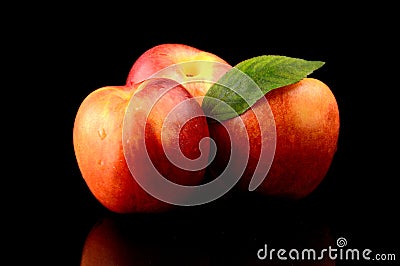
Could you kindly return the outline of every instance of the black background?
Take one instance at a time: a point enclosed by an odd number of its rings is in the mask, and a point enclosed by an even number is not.
[[[151,9],[137,6],[115,9],[106,5],[87,8],[76,6],[59,6],[20,30],[21,34],[36,33],[29,40],[30,46],[20,52],[25,63],[17,70],[29,72],[19,76],[29,91],[24,98],[35,105],[34,109],[25,110],[39,138],[29,140],[34,146],[29,151],[30,162],[35,161],[21,191],[27,196],[9,217],[17,217],[23,225],[18,227],[10,245],[20,256],[14,256],[15,261],[29,260],[52,265],[79,265],[85,241],[91,229],[104,218],[115,222],[127,242],[148,250],[145,261],[178,261],[175,265],[195,265],[197,256],[210,263],[204,265],[253,265],[248,261],[257,261],[256,251],[266,243],[274,248],[300,246],[307,248],[313,243],[329,243],[340,237],[346,237],[350,248],[368,248],[381,253],[395,253],[400,260],[398,237],[398,220],[395,216],[398,209],[397,163],[398,153],[396,83],[390,63],[395,64],[390,16],[384,16],[389,9],[371,7],[367,9],[345,8],[328,4],[316,10],[269,7],[243,6],[238,13],[224,12],[208,7],[178,11],[167,6],[159,8],[161,15]],[[311,196],[297,203],[275,202],[250,193],[239,197],[229,195],[207,205],[178,209],[170,213],[150,215],[141,214],[117,215],[105,210],[91,195],[80,174],[74,155],[72,143],[72,131],[75,115],[81,102],[92,91],[105,85],[123,85],[132,64],[145,50],[162,43],[184,43],[218,55],[233,65],[251,57],[266,54],[276,54],[326,62],[325,66],[310,75],[325,82],[332,90],[338,100],[341,122],[338,149],[330,170],[323,182]],[[375,18],[377,13],[384,14],[379,23]],[[38,111],[39,115],[29,116],[31,111]],[[378,265],[390,265],[388,261]],[[338,260],[337,265],[346,263]],[[32,100],[31,95],[39,99]]]

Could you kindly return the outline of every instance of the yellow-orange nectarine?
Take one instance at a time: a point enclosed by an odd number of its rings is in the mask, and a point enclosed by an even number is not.
[[[295,199],[303,198],[315,190],[327,174],[336,151],[339,133],[339,112],[337,102],[330,88],[320,80],[312,78],[305,78],[296,83],[272,90],[265,95],[272,112],[276,128],[276,148],[272,163],[266,177],[256,190],[266,195]],[[250,152],[247,166],[239,183],[239,189],[247,189],[258,163],[267,167],[267,162],[258,161],[263,142],[268,142],[270,137],[269,132],[260,132],[260,125],[268,122],[268,118],[256,117],[255,112],[264,102],[258,101],[248,110],[239,116],[222,122],[222,123],[209,123],[210,136],[215,140],[218,149],[216,158],[211,167],[212,171],[217,175],[224,169],[229,159],[231,147],[240,146],[244,138],[249,138]],[[246,132],[233,130],[239,121],[243,121],[246,127]],[[232,140],[226,136],[228,131]]]
[[[135,154],[137,161],[135,167],[141,167],[139,159],[149,156],[154,167],[167,179],[175,183],[186,185],[197,185],[203,180],[205,169],[201,169],[194,171],[185,170],[175,165],[167,158],[166,153],[179,148],[187,158],[196,159],[203,151],[207,158],[208,144],[202,145],[203,150],[199,151],[199,143],[204,137],[206,141],[209,134],[206,119],[201,108],[185,88],[171,79],[160,78],[144,81],[138,87],[118,86],[109,86],[97,89],[87,96],[80,106],[76,115],[73,131],[73,144],[76,157],[82,175],[91,192],[109,210],[119,213],[142,212],[156,212],[170,209],[172,205],[158,199],[147,193],[138,183],[127,164],[123,142],[123,119],[131,121],[134,126],[145,128],[145,132],[139,132],[137,136],[130,136],[130,143],[126,144],[125,148],[134,150],[138,144],[134,139],[144,139],[147,150],[140,150]],[[126,117],[127,107],[134,96],[138,105],[133,107],[138,109],[149,100],[154,101],[151,110],[148,115],[144,113],[136,113],[134,117]],[[177,105],[189,100],[188,104],[184,105],[186,114],[192,115],[193,119],[187,121],[186,116],[178,112],[169,115]],[[153,95],[163,89],[163,95],[158,99],[152,99]],[[163,126],[168,114],[169,127]],[[144,168],[150,166],[142,165]]]

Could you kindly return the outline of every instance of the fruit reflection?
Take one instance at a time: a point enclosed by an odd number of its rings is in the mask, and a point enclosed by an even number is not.
[[[202,251],[195,248],[185,247],[177,247],[165,245],[164,242],[168,239],[162,239],[166,235],[160,236],[150,233],[148,240],[144,235],[147,228],[137,228],[138,232],[135,238],[135,229],[131,227],[124,221],[107,217],[100,220],[94,225],[88,234],[84,244],[81,259],[81,266],[105,266],[116,265],[120,266],[145,265],[191,265],[195,266],[210,265],[207,256]]]
[[[300,217],[285,214],[284,212],[271,210],[264,217],[260,215],[261,208],[256,211],[240,211],[241,215],[225,206],[211,206],[214,211],[198,212],[190,210],[162,216],[157,214],[153,215],[114,216],[101,218],[92,228],[88,234],[83,247],[81,258],[81,266],[127,265],[239,265],[337,265],[326,253],[322,259],[294,259],[289,256],[289,251],[295,249],[300,252],[304,249],[314,249],[318,257],[322,249],[337,248],[330,226],[323,222],[315,221],[311,218],[304,219]],[[287,260],[279,259],[277,253],[279,249],[285,249]],[[263,258],[263,248],[267,245],[268,256]],[[272,258],[270,254],[271,249],[275,249]]]

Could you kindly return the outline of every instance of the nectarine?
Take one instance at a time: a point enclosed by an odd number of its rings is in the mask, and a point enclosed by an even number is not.
[[[270,168],[262,183],[257,187],[255,191],[271,196],[294,199],[302,198],[310,194],[319,185],[326,175],[332,162],[337,146],[339,131],[339,112],[337,102],[330,88],[320,80],[312,78],[304,78],[298,82],[269,91],[265,96],[272,112],[276,128],[276,146],[272,164],[259,160],[262,144],[271,141],[271,132],[261,132],[262,124],[272,123],[270,116],[260,117],[254,114],[266,104],[260,100],[239,116],[217,123],[209,123],[210,135],[217,145],[217,154],[211,166],[212,171],[217,175],[222,172],[228,163],[231,150],[235,150],[242,145],[243,139],[248,139],[250,144],[250,150],[248,163],[239,183],[239,189],[247,189],[257,166]],[[235,130],[239,123],[244,123],[246,127],[245,131]],[[231,139],[227,138],[229,133]]]
[[[132,87],[126,86],[109,86],[97,89],[88,95],[81,104],[76,115],[73,131],[73,144],[78,165],[85,181],[93,195],[109,210],[120,213],[139,212],[155,212],[170,209],[172,205],[158,199],[147,193],[137,181],[137,177],[132,175],[132,166],[139,174],[141,168],[146,169],[153,167],[167,179],[175,183],[185,185],[195,185],[202,182],[205,170],[200,166],[205,164],[204,160],[198,162],[196,170],[183,169],[171,162],[167,156],[179,149],[186,158],[194,160],[204,153],[202,158],[207,157],[209,150],[207,139],[209,135],[206,119],[200,106],[183,86],[170,79],[160,78],[145,81]],[[133,127],[146,129],[142,132],[136,131],[137,135],[129,135],[129,143],[123,143],[123,129],[131,130],[124,125],[124,121],[129,121]],[[127,114],[127,108],[134,97],[136,105],[132,108],[138,111],[133,114]],[[128,166],[125,152],[131,153],[130,158],[136,160]],[[150,103],[151,110],[148,114],[139,111]],[[141,140],[145,140],[145,150],[137,148]],[[179,105],[181,112],[174,112],[174,108]],[[153,178],[150,176],[143,176],[140,180]],[[198,142],[206,138],[200,147]],[[149,157],[151,161],[144,161],[145,157]],[[188,115],[193,119],[187,120]],[[163,125],[168,121],[168,126]],[[136,152],[133,156],[132,151]]]
[[[129,72],[126,83],[127,86],[131,86],[134,84],[139,83],[151,77],[164,77],[173,79],[184,86],[193,96],[197,98],[200,104],[202,98],[213,83],[208,81],[216,81],[231,67],[224,59],[210,52],[204,51],[188,45],[177,43],[163,43],[155,46],[147,50],[136,59]]]

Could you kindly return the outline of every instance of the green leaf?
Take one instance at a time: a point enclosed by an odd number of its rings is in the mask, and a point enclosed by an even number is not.
[[[215,83],[210,87],[203,100],[202,107],[206,115],[220,121],[226,120],[232,118],[241,114],[250,108],[258,100],[271,90],[295,83],[306,77],[318,68],[322,67],[325,63],[321,61],[309,61],[301,59],[284,56],[274,55],[262,55],[245,60],[236,65],[226,73]]]

